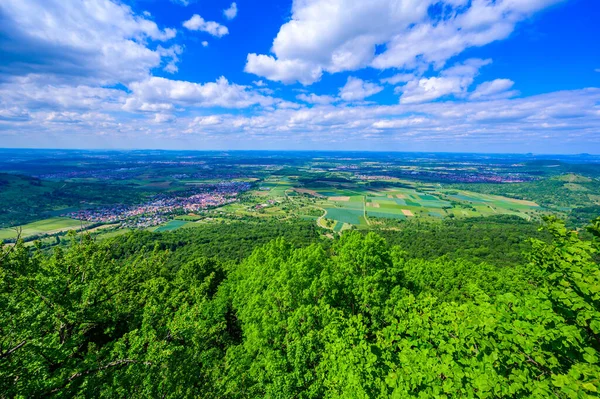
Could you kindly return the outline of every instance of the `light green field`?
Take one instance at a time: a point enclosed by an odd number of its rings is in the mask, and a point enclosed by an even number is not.
[[[334,208],[327,208],[327,213],[326,218],[328,219],[335,220],[342,223],[346,223],[354,225],[358,225],[362,223],[360,218],[363,216],[363,211],[354,209]]]
[[[101,232],[101,233],[97,235],[97,239],[101,240],[106,239],[117,237],[128,233],[134,230],[127,228],[124,229],[118,229],[106,232]]]
[[[182,220],[171,220],[165,224],[160,226],[155,230],[153,231],[157,232],[172,231],[181,228],[191,222],[189,222]]]
[[[79,229],[81,225],[80,221],[68,218],[55,217],[19,226],[22,230],[22,238],[24,238],[35,235],[50,234],[73,229]],[[7,228],[3,229],[0,229],[0,240],[7,239],[13,239],[17,237],[17,231],[13,228]]]

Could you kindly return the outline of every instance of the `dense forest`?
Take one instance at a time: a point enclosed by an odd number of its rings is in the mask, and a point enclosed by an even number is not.
[[[548,239],[550,235],[540,230],[537,224],[528,222],[519,217],[504,215],[497,216],[460,219],[446,219],[441,222],[430,222],[418,220],[404,221],[400,229],[382,229],[377,231],[391,246],[396,245],[403,249],[410,258],[434,259],[443,256],[449,259],[466,259],[478,263],[483,262],[497,266],[516,266],[525,263],[525,253],[531,249],[530,238]]]
[[[386,233],[387,240],[377,233],[347,232],[333,241],[322,239],[309,224],[258,225],[255,232],[235,225],[224,225],[213,235],[223,239],[214,241],[208,233],[191,236],[179,232],[159,234],[137,233],[96,243],[90,236],[78,240],[72,233],[70,248],[55,247],[51,252],[19,243],[3,249],[0,259],[0,397],[231,397],[311,398],[456,397],[594,397],[600,388],[600,268],[593,255],[599,250],[600,218],[588,228],[588,240],[553,217],[531,240],[521,236],[530,228],[502,222],[469,226],[450,225],[416,236],[413,244],[402,234]],[[470,243],[496,236],[501,229],[508,249],[505,259]],[[522,248],[527,254],[514,255]]]

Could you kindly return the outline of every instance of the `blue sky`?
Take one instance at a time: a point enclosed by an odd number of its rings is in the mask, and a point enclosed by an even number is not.
[[[362,150],[570,153],[600,153],[600,40],[600,2],[593,0],[308,0],[280,1],[160,0],[4,0],[0,6],[0,147],[99,148]]]

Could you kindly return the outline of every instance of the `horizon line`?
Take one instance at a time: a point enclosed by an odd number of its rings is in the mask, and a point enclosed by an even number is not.
[[[587,152],[575,153],[545,153],[525,152],[521,153],[515,152],[494,152],[462,151],[415,151],[381,150],[347,150],[297,149],[173,149],[151,148],[46,148],[24,147],[0,147],[0,151],[9,150],[49,151],[87,151],[92,152],[109,151],[122,152],[145,151],[184,152],[303,152],[307,153],[314,152],[339,153],[402,153],[411,154],[409,153],[422,154],[430,153],[439,154],[468,154],[491,155],[515,155],[538,156],[600,156],[600,153],[591,153]]]

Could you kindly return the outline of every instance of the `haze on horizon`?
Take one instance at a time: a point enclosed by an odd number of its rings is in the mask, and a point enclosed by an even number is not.
[[[35,148],[237,150],[343,150],[565,154],[600,153],[600,27],[600,3],[593,0],[345,0],[244,1],[144,0],[4,0],[0,5],[0,148]]]

